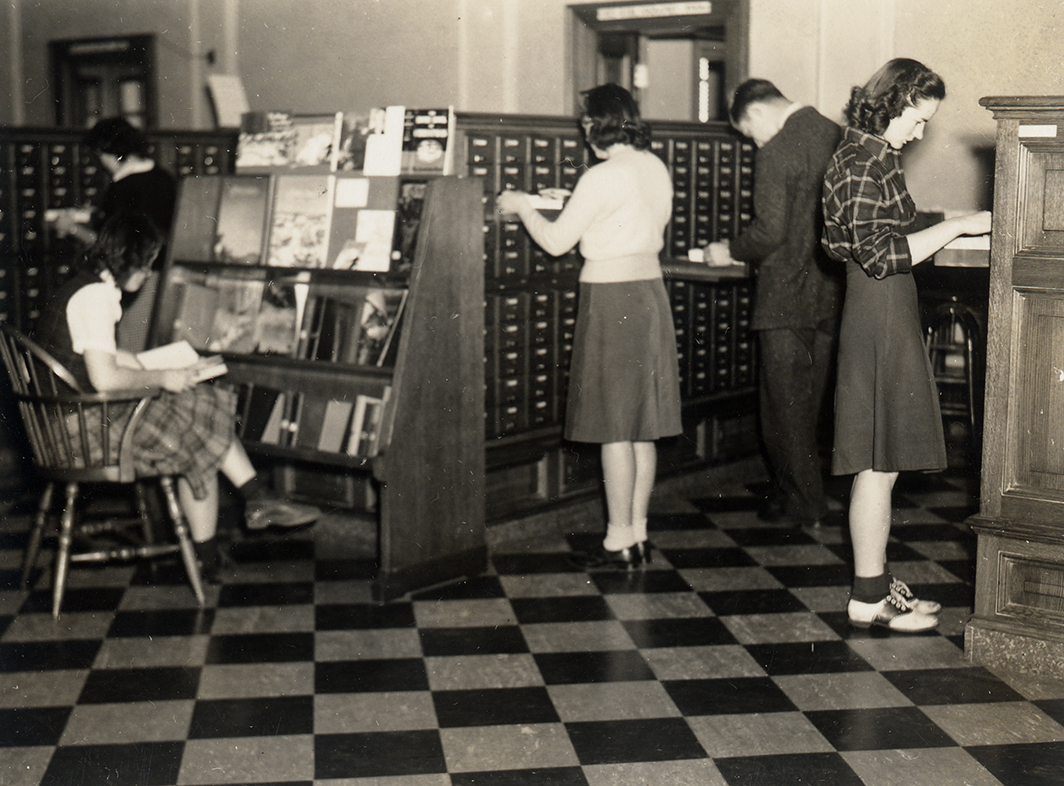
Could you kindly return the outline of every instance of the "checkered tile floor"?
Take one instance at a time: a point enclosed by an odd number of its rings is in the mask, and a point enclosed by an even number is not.
[[[975,509],[972,481],[950,474],[902,478],[896,496],[896,523],[890,556],[895,575],[945,606],[939,631],[912,637],[852,630],[843,615],[851,573],[843,513],[847,488],[839,482],[829,525],[812,532],[758,522],[755,498],[745,483],[713,484],[688,495],[657,500],[651,526],[658,553],[645,573],[583,572],[568,566],[567,552],[597,541],[597,536],[549,537],[497,550],[489,574],[382,606],[371,602],[367,560],[336,561],[315,553],[314,528],[238,543],[238,564],[198,610],[177,564],[74,568],[61,621],[52,622],[46,568],[30,593],[16,590],[27,514],[9,510],[0,528],[0,785],[21,784],[361,784],[426,786],[616,784],[990,785],[1035,786],[1064,783],[1064,683],[995,673],[965,661],[962,650],[964,624],[971,611],[974,538],[960,522]]]

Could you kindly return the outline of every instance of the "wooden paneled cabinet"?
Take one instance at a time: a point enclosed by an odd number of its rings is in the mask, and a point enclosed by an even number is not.
[[[978,535],[975,612],[966,630],[966,652],[971,659],[985,664],[1059,676],[1064,670],[1064,97],[995,97],[981,99],[997,120],[995,196],[991,258],[986,401],[980,512],[969,521]]]

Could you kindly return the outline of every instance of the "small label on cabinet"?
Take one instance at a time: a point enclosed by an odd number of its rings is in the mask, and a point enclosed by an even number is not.
[[[1024,138],[1055,138],[1057,135],[1057,125],[1053,124],[1024,124],[1019,126],[1019,137]]]

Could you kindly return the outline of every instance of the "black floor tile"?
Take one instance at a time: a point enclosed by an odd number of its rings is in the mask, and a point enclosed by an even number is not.
[[[943,669],[892,671],[883,672],[883,676],[909,699],[919,706],[937,705],[968,704],[987,702],[1022,701],[1023,697],[981,666],[963,670]]]
[[[310,561],[315,558],[314,543],[313,539],[303,535],[300,529],[292,530],[280,537],[264,536],[248,538],[232,545],[230,549],[230,555],[239,564],[264,563],[282,563],[296,561]]]
[[[1049,742],[1047,743],[1025,743],[1010,745],[984,746],[967,748],[967,752],[972,756],[1005,786],[1058,786],[1064,782],[1064,742]]]
[[[802,528],[794,526],[780,524],[771,526],[732,528],[725,529],[729,537],[741,546],[792,546],[817,544],[816,540]]]
[[[975,581],[975,565],[974,556],[970,559],[960,560],[939,560],[937,564],[955,576],[967,585],[974,587]]]
[[[0,666],[6,672],[89,669],[92,665],[101,647],[101,640],[75,640],[0,643]]]
[[[716,759],[714,763],[730,786],[745,786],[749,784],[770,784],[774,786],[862,786],[862,781],[838,753],[807,753],[798,754],[758,756]]]
[[[870,671],[874,669],[842,641],[825,641],[821,642],[789,642],[785,643],[748,645],[746,649],[769,676],[801,674]]]
[[[758,497],[752,496],[739,495],[732,496],[692,498],[690,502],[700,510],[712,517],[712,513],[726,513],[748,511],[756,511],[762,501]]]
[[[750,677],[748,678],[677,680],[667,681],[663,684],[673,701],[684,716],[746,714],[753,713],[794,712],[798,709],[782,690],[768,677]]]
[[[623,623],[628,634],[640,649],[726,645],[738,643],[734,637],[721,620],[711,617],[694,617],[627,621]]]
[[[471,772],[455,773],[450,776],[451,786],[587,786],[588,782],[581,767],[552,768],[539,768],[532,770],[509,770],[498,772]]]
[[[848,564],[780,565],[769,566],[765,568],[771,575],[785,585],[793,588],[831,586],[850,586],[852,582],[852,566]]]
[[[510,602],[518,622],[523,624],[598,621],[613,619],[614,614],[602,596],[598,595],[580,596],[540,597],[534,598],[513,598]]]
[[[61,613],[113,611],[118,608],[125,593],[125,587],[99,587],[85,588],[68,586],[65,591],[61,605]],[[52,613],[53,599],[51,589],[32,591],[21,608],[19,613]],[[86,570],[78,567],[71,570]]]
[[[157,667],[153,668],[130,668],[93,670],[88,676],[78,700],[79,704],[154,702],[195,699],[199,678],[200,668]]]
[[[1064,725],[1064,699],[1050,699],[1031,702],[1036,706],[1059,723]]]
[[[115,614],[108,633],[110,638],[132,638],[201,635],[209,633],[215,616],[215,609],[169,609],[167,610],[150,610],[120,611]]]
[[[527,575],[561,573],[580,572],[581,568],[574,566],[571,561],[571,554],[563,552],[554,552],[550,553],[512,554],[500,554],[492,556],[492,562],[498,575]]]
[[[422,658],[394,658],[370,660],[324,662],[315,664],[315,694],[342,693],[421,691],[429,690],[426,667]]]
[[[21,579],[22,573],[21,568],[13,568],[11,569],[4,569],[0,570],[0,590],[5,591],[13,591],[21,588]],[[31,581],[34,579],[31,574]]]
[[[546,689],[541,687],[439,691],[433,692],[433,700],[440,728],[549,723],[556,723],[560,720]]]
[[[320,631],[331,630],[365,630],[391,628],[411,628],[415,626],[412,604],[398,602],[390,604],[317,605],[315,609],[315,629]]]
[[[535,654],[535,661],[546,684],[550,685],[649,680],[654,679],[654,674],[638,651],[630,650],[590,652],[542,653]]]
[[[268,698],[250,698],[217,700],[201,700],[196,703],[190,725],[188,739],[195,739],[312,734],[314,730],[313,696],[281,696]]]
[[[670,761],[705,758],[706,753],[689,727],[682,719],[667,718],[665,719],[567,723],[566,728],[581,764],[586,765],[637,762]]]
[[[213,636],[210,642],[206,662],[210,664],[244,664],[268,662],[286,662],[309,661],[314,659],[314,638],[312,633],[262,633]]]
[[[676,569],[718,568],[725,567],[745,567],[754,566],[758,564],[746,551],[739,547],[731,548],[715,548],[661,549],[661,555]]]
[[[426,657],[464,655],[483,655],[528,652],[528,647],[519,627],[515,626],[490,627],[434,628],[419,630],[423,653]]]
[[[41,781],[41,786],[128,786],[169,786],[177,782],[184,742],[146,742],[134,744],[86,745],[57,748]]]
[[[689,531],[709,528],[713,526],[705,515],[698,513],[680,513],[652,514],[648,518],[648,530],[651,534],[655,531],[667,530],[672,531]]]
[[[948,735],[940,729],[917,707],[887,707],[870,709],[830,710],[806,712],[806,717],[838,751],[895,750],[918,748],[952,747],[957,745]]]
[[[31,707],[27,708],[0,708],[0,747],[26,747],[54,745],[58,743],[72,709],[71,707]]]
[[[441,741],[437,730],[414,730],[365,733],[317,735],[314,740],[315,778],[319,780],[394,777],[447,772]]]

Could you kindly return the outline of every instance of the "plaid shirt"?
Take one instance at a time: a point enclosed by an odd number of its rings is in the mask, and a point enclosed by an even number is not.
[[[823,194],[825,221],[824,246],[832,257],[844,262],[853,261],[871,277],[882,279],[890,275],[911,272],[912,262],[905,231],[916,219],[915,205],[907,190],[899,152],[881,138],[847,126],[826,175]]]

